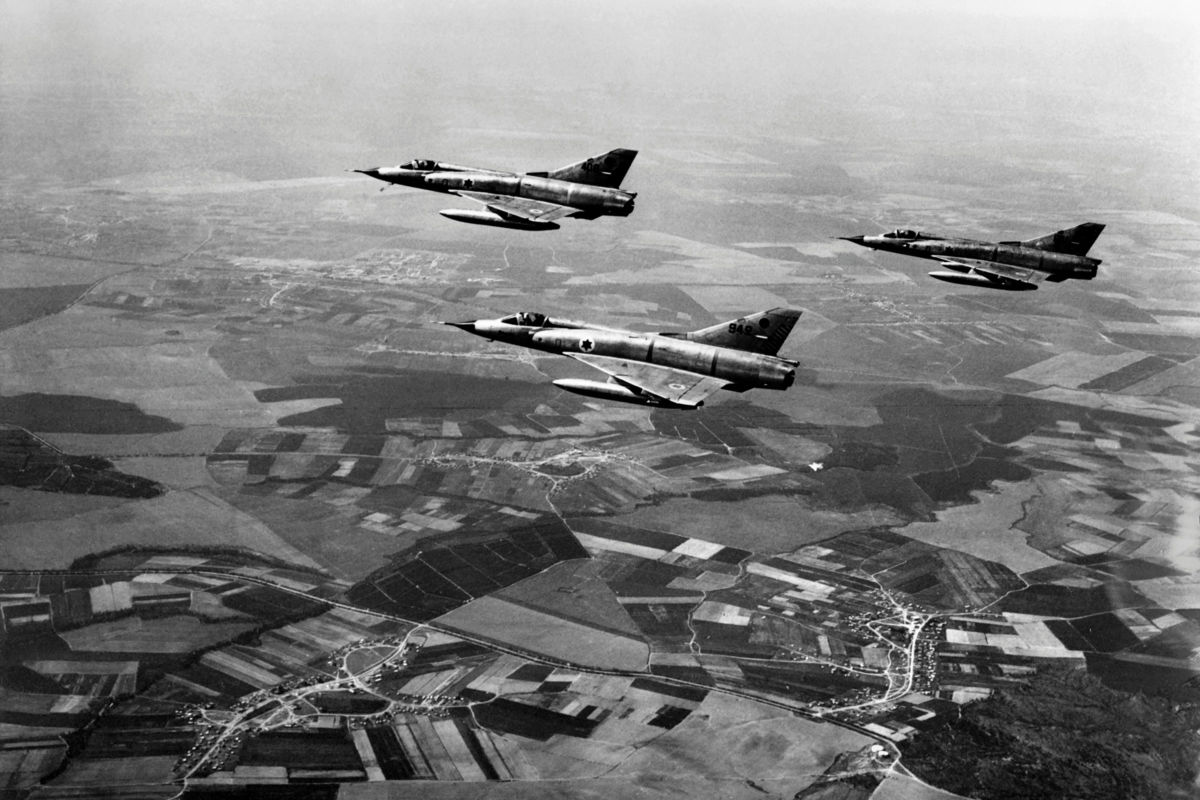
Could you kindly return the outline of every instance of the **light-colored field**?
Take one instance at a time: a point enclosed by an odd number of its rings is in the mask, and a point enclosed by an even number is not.
[[[891,771],[871,796],[872,800],[965,800],[962,796],[936,788],[915,778]]]
[[[391,554],[400,548],[394,535],[379,533],[362,527],[356,528],[357,510],[352,504],[356,496],[351,487],[333,485],[327,497],[319,492],[312,498],[294,500],[272,494],[252,495],[239,493],[236,487],[223,488],[219,494],[248,517],[262,521],[290,546],[312,558],[324,568],[343,579],[358,580],[377,568]],[[329,500],[347,500],[347,504],[337,505]]]
[[[93,791],[100,787],[137,786],[150,786],[168,784],[173,777],[172,768],[176,760],[175,755],[93,759],[76,759],[70,763],[64,773],[53,780],[50,786],[63,788],[76,786],[87,787]],[[171,797],[165,791],[163,797]]]
[[[91,704],[90,697],[82,695],[48,695],[17,692],[0,686],[0,707],[8,711],[36,714],[54,713],[59,714],[81,713],[87,710]],[[62,662],[69,665],[76,662]]]
[[[973,493],[978,503],[956,506],[938,511],[936,522],[910,524],[898,530],[902,534],[931,545],[958,550],[980,558],[1003,564],[1019,574],[1060,563],[1030,546],[1026,534],[1012,527],[1025,516],[1027,502],[1040,494],[1038,487],[1030,482],[1017,483],[995,482],[993,491]]]
[[[318,567],[311,559],[279,538],[262,523],[204,491],[172,491],[155,499],[127,501],[118,507],[89,511],[67,519],[18,522],[6,526],[4,533],[6,565],[10,568],[43,569],[64,568],[79,557],[128,545],[163,548],[176,547],[218,547],[241,548],[299,565]]]
[[[422,754],[429,764],[437,778],[444,781],[457,781],[462,780],[462,776],[455,765],[454,759],[437,733],[433,721],[429,717],[421,716],[416,719],[410,728],[416,738]]]
[[[114,462],[114,466],[122,472],[151,479],[173,489],[210,488],[218,485],[208,470],[203,456],[187,457],[153,457],[118,458]]]
[[[737,247],[749,249],[766,248],[793,248],[798,254],[821,258],[834,258],[840,255],[852,253],[857,254],[863,252],[857,245],[839,240],[832,240],[827,242],[819,241],[802,241],[748,242],[736,243]]]
[[[464,781],[486,781],[486,776],[475,759],[454,722],[448,719],[442,719],[432,722],[433,732],[437,735]]]
[[[817,386],[795,385],[785,392],[759,391],[752,396],[754,404],[780,413],[789,418],[818,425],[845,425],[868,427],[881,421],[877,410],[867,402],[859,402],[860,397],[841,388],[834,390]],[[842,362],[842,366],[828,370],[821,368],[817,370],[822,383],[834,383],[850,378],[868,383],[876,383],[876,376],[846,369],[846,362]],[[790,341],[783,347],[782,356],[802,359],[802,369],[814,366],[807,359],[807,351],[802,345],[793,350]],[[709,399],[709,404],[741,402],[741,398],[731,393],[719,392]],[[769,437],[774,433],[768,429],[757,429]]]
[[[1154,335],[1178,335],[1194,337],[1200,335],[1200,318],[1185,316],[1174,316],[1169,315],[1156,317],[1156,321],[1151,323],[1116,321],[1109,321],[1104,323],[1105,330],[1110,332],[1139,333]]]
[[[1200,598],[1200,576],[1192,575],[1177,577],[1159,578],[1141,581],[1137,583],[1138,591],[1165,608],[1194,608]]]
[[[1119,411],[1166,420],[1200,423],[1200,409],[1183,406],[1171,401],[1162,401],[1115,394],[1106,394],[1052,387],[1028,394],[1033,398],[1076,405],[1088,408],[1104,408],[1108,410]]]
[[[717,246],[655,231],[638,231],[630,245],[663,251],[678,258],[661,266],[648,268],[619,270],[588,276],[578,276],[568,279],[567,283],[574,285],[622,284],[706,284],[729,285],[732,274],[737,276],[739,286],[793,283],[793,267],[801,266],[764,258],[735,249]]]
[[[1100,355],[1076,352],[1062,353],[1006,376],[1007,378],[1026,381],[1042,385],[1051,385],[1074,388],[1143,359],[1148,354],[1138,351]]]
[[[175,615],[167,617],[145,620],[133,617],[95,624],[59,634],[73,650],[108,652],[184,653],[223,641],[254,626],[249,623],[206,623],[191,616]]]
[[[179,424],[255,427],[272,425],[280,417],[329,404],[330,400],[317,399],[260,404],[251,393],[265,385],[232,381],[208,351],[219,335],[210,330],[184,326],[187,335],[167,341],[162,337],[162,324],[146,324],[115,318],[110,310],[78,305],[57,315],[0,333],[0,374],[5,375],[4,394],[35,393],[82,395],[132,403],[148,414],[161,415]]]
[[[1179,365],[1169,368],[1147,379],[1121,390],[1121,394],[1145,396],[1154,396],[1164,394],[1171,396],[1172,390],[1193,391],[1200,385],[1200,357]]]
[[[646,559],[656,560],[666,555],[667,551],[661,549],[649,547],[619,540],[596,536],[590,534],[576,533],[576,537],[584,547],[593,553],[602,552],[611,552],[620,553]]]
[[[769,447],[792,462],[801,464],[819,462],[832,450],[828,444],[807,437],[779,432],[764,428],[743,429],[744,434],[765,446]]]
[[[348,176],[331,176],[253,181],[247,181],[233,176],[227,181],[221,180],[196,184],[185,183],[163,186],[146,185],[149,175],[142,179],[142,184],[138,189],[155,194],[185,195],[208,194],[224,194],[260,191],[276,191],[297,188],[302,189],[355,183],[355,178]],[[179,176],[169,177],[163,177],[176,182]]]
[[[711,284],[707,285],[680,287],[684,292],[699,304],[711,312],[728,312],[734,314],[748,313],[780,306],[787,306],[788,302],[783,298],[761,287],[736,284],[719,285]]]
[[[639,638],[642,633],[618,601],[606,582],[599,576],[597,564],[593,559],[579,559],[554,564],[537,574],[502,589],[495,593],[500,598],[525,606],[546,611],[559,617]]]
[[[138,661],[85,661],[63,660],[39,660],[25,662],[26,666],[40,673],[48,675],[135,675],[138,669]]]
[[[134,269],[127,264],[117,264],[77,259],[66,259],[26,253],[0,252],[0,289],[65,285],[89,284],[108,276]]]
[[[379,647],[359,648],[349,654],[346,659],[346,668],[352,674],[359,674],[368,670],[377,665],[382,661],[395,653],[395,648],[390,646],[377,646]]]
[[[613,522],[686,536],[761,553],[787,552],[809,543],[825,539],[844,531],[873,526],[902,524],[903,520],[891,509],[880,507],[849,513],[809,509],[799,499],[781,496],[767,496],[738,501],[710,502],[676,497],[654,506],[640,508],[630,513],[613,517]]]
[[[199,663],[257,688],[263,688],[275,685],[284,678],[283,669],[258,659],[255,654],[237,646],[211,651],[202,656]]]
[[[779,792],[766,795],[755,779],[737,778],[722,780],[703,779],[686,774],[682,775],[627,778],[621,777],[601,777],[583,781],[545,780],[518,780],[486,783],[440,782],[408,780],[404,781],[343,783],[339,789],[338,800],[410,800],[417,797],[427,800],[650,800],[697,800],[763,800],[768,797],[790,796],[807,783],[789,784],[787,793]]]
[[[649,647],[643,642],[520,606],[495,597],[483,597],[436,619],[439,623],[464,632],[573,663],[594,667],[636,670],[646,667]]]
[[[74,454],[96,455],[107,458],[198,455],[211,453],[229,429],[223,427],[198,425],[160,433],[111,435],[76,433],[45,433],[42,437],[63,451]]]
[[[804,787],[842,752],[860,749],[874,742],[870,738],[832,725],[810,721],[742,699],[710,693],[700,707],[674,729],[642,747],[613,771],[614,775],[642,776],[703,775],[716,780],[738,777],[761,784],[768,783],[786,797]]]
[[[92,495],[79,495],[36,491],[5,486],[0,486],[0,528],[5,528],[5,556],[8,548],[7,529],[9,525],[30,523],[46,520],[63,519],[78,515],[118,507],[130,501],[125,499]]]
[[[51,738],[36,746],[28,746],[32,743],[21,742],[16,746],[9,748],[0,745],[0,794],[6,790],[30,786],[37,783],[42,776],[53,771],[66,755],[66,744]],[[0,740],[4,732],[0,729]]]
[[[40,726],[34,725],[28,726],[11,723],[0,722],[0,742],[11,741],[15,740],[20,741],[35,739],[54,739],[61,734],[65,734],[76,730],[76,726]],[[4,788],[1,783],[0,788]]]
[[[686,165],[771,165],[775,162],[742,151],[721,149],[706,150],[675,148],[661,148],[655,151],[656,156],[682,162]]]

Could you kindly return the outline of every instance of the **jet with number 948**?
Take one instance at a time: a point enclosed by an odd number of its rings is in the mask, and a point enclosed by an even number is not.
[[[803,312],[787,308],[777,308],[691,332],[645,333],[598,326],[587,323],[549,317],[542,313],[522,312],[498,319],[443,323],[488,339],[566,356],[606,374],[608,380],[564,379],[552,381],[556,387],[584,396],[673,409],[696,409],[717,390],[741,392],[757,388],[785,390],[794,383],[799,362],[776,355]]]

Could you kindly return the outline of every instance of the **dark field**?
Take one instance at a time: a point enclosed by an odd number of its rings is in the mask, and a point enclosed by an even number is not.
[[[759,662],[741,662],[740,666],[747,685],[757,690],[812,701],[819,701],[845,692],[862,689],[864,684],[884,684],[883,678],[873,679],[858,675],[849,675],[816,665],[792,664],[778,664]]]
[[[1087,672],[1058,670],[1039,675],[1027,684],[1010,687],[988,699],[965,707],[950,725],[915,738],[904,747],[904,762],[917,776],[963,796],[994,798],[1011,797],[1034,798],[1108,798],[1117,797],[1162,798],[1188,795],[1199,749],[1193,731],[1200,715],[1195,708],[1181,708],[1166,700],[1113,691]],[[1021,769],[998,768],[995,759],[999,751],[1010,763],[1023,765]]]
[[[477,532],[475,542],[462,533],[454,534],[459,543],[420,546],[395,557],[393,563],[352,587],[346,595],[348,601],[366,608],[421,621],[432,619],[479,597],[536,574],[557,562],[588,557],[587,553],[562,522],[548,521],[525,528],[493,533]]]
[[[898,449],[896,464],[901,471],[911,474],[948,469],[971,462],[981,450],[983,443],[973,427],[995,418],[996,395],[982,392],[963,392],[945,394],[922,388],[902,388],[887,392],[873,401],[882,421],[879,425],[868,428],[840,429],[841,437],[870,446],[891,445]]]
[[[387,706],[386,702],[377,698],[363,697],[345,693],[328,692],[309,695],[307,699],[322,713],[363,715],[367,715],[383,711]]]
[[[1092,409],[1017,395],[1004,395],[997,405],[998,415],[974,425],[975,429],[993,443],[1001,445],[1013,444],[1043,427],[1060,420],[1078,422],[1085,431],[1101,431],[1096,426],[1101,423],[1159,430],[1170,424],[1159,419],[1104,409]]]
[[[389,726],[366,728],[366,732],[377,761],[386,780],[399,780],[410,779],[416,774],[411,761],[400,742],[394,729]]]
[[[1102,680],[1106,686],[1120,691],[1165,697],[1177,702],[1188,703],[1194,707],[1200,703],[1200,682],[1196,676],[1195,671],[1181,667],[1150,663],[1140,660],[1124,660],[1120,656],[1098,653],[1086,653],[1088,670]]]
[[[999,605],[1000,610],[1016,613],[1039,614],[1054,617],[1073,618],[1123,608],[1141,608],[1152,604],[1129,584],[1114,580],[1106,586],[1088,588],[1047,584],[1036,584],[1008,595]]]
[[[239,760],[240,764],[256,766],[277,765],[301,769],[347,770],[362,769],[362,764],[355,746],[344,731],[329,732],[293,733],[267,733],[248,739],[244,745]]]
[[[39,287],[28,287],[0,289],[0,330],[15,327],[45,316],[56,314],[69,306],[89,288],[89,284]]]
[[[224,601],[228,607],[261,619],[281,620],[286,619],[297,619],[321,613],[327,608],[323,603],[264,586],[253,586],[245,591],[229,595]]]
[[[0,484],[51,492],[98,495],[127,498],[153,498],[166,491],[166,487],[152,480],[123,473],[113,468],[113,464],[103,458],[70,455],[57,450],[41,439],[22,429],[0,424]]]
[[[168,755],[181,756],[195,742],[196,732],[190,727],[170,726],[171,716],[165,719],[117,717],[106,715],[100,718],[92,729],[80,756],[86,758],[121,758]]]
[[[500,698],[489,703],[474,705],[474,717],[482,727],[544,742],[554,735],[563,735],[581,738],[586,738],[596,726],[597,722],[506,699]]]
[[[1140,642],[1138,637],[1130,631],[1120,619],[1112,614],[1100,614],[1070,621],[1073,627],[1092,645],[1089,649],[1103,653],[1110,653],[1132,647]]]
[[[1174,361],[1156,356],[1149,356],[1141,360],[1133,363],[1093,380],[1080,385],[1080,389],[1096,391],[1118,392],[1124,389],[1176,365]]]
[[[985,445],[985,450],[1002,453],[1002,458],[979,456],[966,464],[958,465],[946,470],[915,475],[912,481],[936,503],[957,505],[972,502],[972,492],[986,489],[997,480],[1013,482],[1023,481],[1031,476],[1030,470],[1019,464],[1003,460],[1006,451],[993,445]]]
[[[134,404],[84,396],[31,393],[6,397],[0,396],[0,421],[20,426],[33,431],[48,433],[78,433],[112,435],[130,435],[176,431],[183,428],[163,417],[145,414]]]
[[[23,693],[48,694],[66,694],[66,689],[56,681],[24,666],[18,664],[0,667],[0,687]]]

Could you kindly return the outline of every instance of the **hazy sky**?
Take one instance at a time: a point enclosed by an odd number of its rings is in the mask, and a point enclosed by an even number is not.
[[[644,147],[652,129],[694,134],[868,136],[878,126],[899,143],[943,133],[949,143],[980,129],[977,117],[1011,116],[1010,125],[1094,127],[1099,137],[1142,131],[1177,139],[1198,132],[1200,15],[1188,3],[926,2],[567,2],[556,0],[429,2],[213,2],[9,0],[0,5],[0,130],[5,168],[68,174],[213,166],[244,171],[247,159],[258,164],[253,177],[289,177],[426,154],[451,156],[436,147],[461,128],[502,131],[510,141],[525,135],[530,156],[549,150],[553,163],[574,146],[552,137],[576,139],[591,149],[614,144]],[[222,161],[232,147],[258,158]],[[490,151],[482,140],[466,157]]]

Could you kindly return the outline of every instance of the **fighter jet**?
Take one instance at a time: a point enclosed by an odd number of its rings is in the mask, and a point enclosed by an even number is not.
[[[487,210],[447,209],[440,212],[444,217],[461,222],[536,230],[558,229],[557,219],[568,217],[592,219],[605,215],[627,216],[633,211],[636,194],[618,189],[637,154],[634,150],[616,149],[552,171],[521,174],[462,166],[428,159],[416,159],[395,167],[379,167],[354,171],[390,183],[457,195],[482,203]]]
[[[569,357],[607,374],[607,382],[581,379],[562,379],[552,381],[559,388],[585,396],[665,408],[696,409],[718,389],[740,392],[755,388],[785,390],[793,384],[798,362],[776,356],[802,312],[795,309],[777,308],[691,332],[645,333],[609,328],[547,316],[537,312],[521,312],[500,319],[442,323],[494,340]]]
[[[1089,280],[1095,277],[1101,260],[1087,257],[1087,253],[1104,228],[1103,224],[1090,222],[1034,239],[993,243],[962,238],[948,238],[932,234],[902,229],[876,236],[839,237],[859,245],[938,261],[949,270],[928,272],[931,277],[947,282],[1016,291],[1037,289],[1040,282],[1060,282],[1070,278]]]

